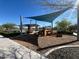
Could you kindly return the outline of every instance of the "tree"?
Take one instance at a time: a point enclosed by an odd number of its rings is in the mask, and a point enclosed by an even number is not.
[[[1,25],[0,28],[0,32],[3,31],[3,27]]]
[[[63,30],[63,31],[67,30],[67,29],[71,24],[72,23],[65,19],[59,22],[59,21],[56,22],[56,26],[58,30]]]
[[[75,25],[70,25],[68,29],[70,31],[76,31],[77,29],[77,24],[73,24]]]
[[[5,23],[7,24],[4,24],[1,26],[7,30],[10,30],[15,28],[15,24],[9,23]]]

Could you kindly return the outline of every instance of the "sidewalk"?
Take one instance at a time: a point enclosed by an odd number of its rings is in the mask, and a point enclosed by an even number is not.
[[[16,59],[17,58],[17,59],[21,59],[22,58],[22,59],[39,59],[42,58],[42,59],[48,59],[41,55],[27,48],[26,48],[23,46],[11,40],[9,38],[0,38],[0,58],[4,58],[4,59]],[[3,56],[5,56],[3,57]],[[3,55],[4,54],[4,55]]]

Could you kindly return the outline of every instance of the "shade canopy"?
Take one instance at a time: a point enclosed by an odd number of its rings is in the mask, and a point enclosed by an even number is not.
[[[60,15],[69,9],[70,8],[66,8],[66,9],[59,11],[48,14],[38,16],[26,17],[27,18],[28,18],[40,21],[48,22],[52,22],[54,20]]]

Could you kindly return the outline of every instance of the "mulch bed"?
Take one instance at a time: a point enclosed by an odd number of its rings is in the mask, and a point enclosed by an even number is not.
[[[62,48],[54,51],[47,56],[49,59],[79,59],[79,47],[68,47],[66,48]]]

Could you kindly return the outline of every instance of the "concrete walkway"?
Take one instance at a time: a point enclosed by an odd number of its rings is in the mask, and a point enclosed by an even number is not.
[[[6,38],[0,37],[0,59],[2,58],[3,59],[47,59],[47,58],[29,49],[24,47],[24,46],[21,45],[13,41],[8,38]]]

